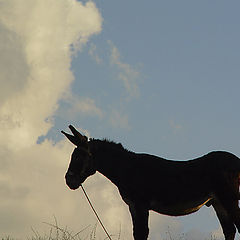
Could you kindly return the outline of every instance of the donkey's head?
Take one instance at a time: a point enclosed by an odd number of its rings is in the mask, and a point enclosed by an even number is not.
[[[62,132],[76,147],[73,152],[71,157],[71,161],[70,162],[69,167],[65,176],[66,182],[70,189],[74,190],[78,188],[86,179],[89,176],[95,173],[97,171],[96,170],[93,163],[93,159],[91,154],[89,150],[88,138],[79,133],[74,127],[70,125],[69,127],[73,135],[67,133],[63,131]]]

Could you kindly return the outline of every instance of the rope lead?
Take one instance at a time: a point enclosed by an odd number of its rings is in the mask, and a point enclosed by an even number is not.
[[[85,190],[81,184],[81,187],[86,198],[96,217],[103,229],[109,239],[112,240],[106,229],[98,215],[91,202]]]

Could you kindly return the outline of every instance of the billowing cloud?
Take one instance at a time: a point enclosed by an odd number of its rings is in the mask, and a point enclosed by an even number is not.
[[[0,92],[1,90],[0,99],[0,108],[4,104],[6,100],[10,98],[15,96],[17,92],[21,91],[25,86],[27,78],[29,74],[29,67],[26,62],[25,55],[22,44],[19,37],[16,33],[11,31],[0,24],[0,44],[1,42],[0,49],[1,54],[0,61],[0,73],[1,71],[0,77],[1,87]]]
[[[1,79],[1,99],[0,121],[1,137],[7,141],[9,146],[14,147],[20,147],[33,145],[39,135],[44,135],[52,125],[50,118],[57,108],[57,102],[65,91],[68,91],[69,86],[73,79],[73,76],[70,70],[71,58],[73,51],[80,48],[88,39],[93,34],[98,33],[101,29],[101,17],[94,3],[89,1],[84,5],[80,2],[72,0],[26,1],[11,0],[9,1],[1,1],[0,26],[0,31],[5,36],[0,38],[3,51],[1,58]],[[20,137],[22,141],[16,141],[16,136]]]
[[[1,236],[9,235],[17,237],[24,237],[31,232],[31,227],[36,223],[41,223],[48,214],[52,215],[60,212],[60,218],[70,219],[70,214],[74,216],[75,204],[71,205],[71,199],[65,198],[64,194],[66,190],[63,177],[66,169],[66,162],[71,151],[68,143],[65,147],[63,143],[54,144],[46,140],[40,145],[36,143],[39,136],[46,134],[53,124],[52,117],[58,107],[58,102],[69,90],[70,84],[75,79],[70,69],[72,55],[82,47],[92,35],[101,32],[102,17],[92,0],[84,4],[74,0],[38,0],[34,1],[28,0],[14,0],[4,1],[0,0],[0,73],[0,162],[1,166],[0,173],[0,232]],[[71,207],[66,208],[66,201]]]

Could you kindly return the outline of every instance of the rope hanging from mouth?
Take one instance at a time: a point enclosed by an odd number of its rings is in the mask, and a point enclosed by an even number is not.
[[[110,240],[112,240],[106,229],[97,213],[92,204],[85,190],[81,184],[81,187],[86,198],[96,217],[103,229],[109,239]]]

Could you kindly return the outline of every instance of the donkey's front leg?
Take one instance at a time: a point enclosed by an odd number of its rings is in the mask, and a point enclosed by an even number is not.
[[[135,240],[147,240],[149,232],[148,223],[149,212],[148,209],[145,208],[138,204],[131,203],[130,205],[129,203],[129,209],[132,217],[133,229],[133,235]]]

